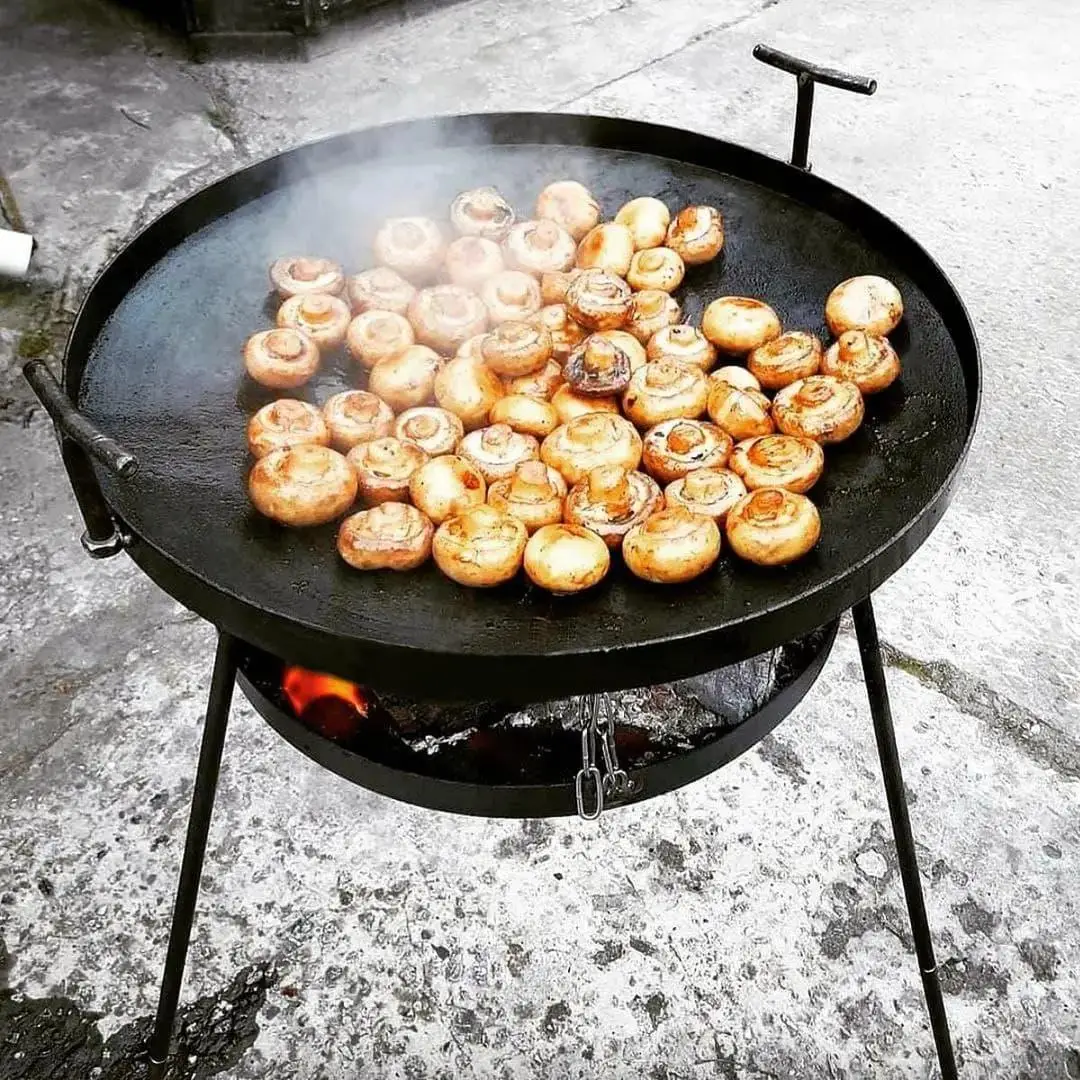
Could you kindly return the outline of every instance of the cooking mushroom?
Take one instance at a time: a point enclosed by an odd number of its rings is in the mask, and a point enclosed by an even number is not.
[[[506,424],[515,431],[541,439],[545,437],[560,424],[558,413],[550,403],[539,398],[521,394],[508,394],[496,402],[488,414],[491,424]]]
[[[253,415],[247,426],[247,438],[249,450],[254,457],[261,458],[277,449],[306,444],[326,446],[330,440],[330,434],[320,410],[309,403],[293,399],[283,398],[265,405]]]
[[[508,513],[522,521],[530,533],[543,526],[561,521],[563,514],[563,505],[567,490],[565,482],[557,471],[537,460],[531,460],[520,463],[511,476],[496,480],[488,489],[488,503],[502,511]]]
[[[771,434],[742,441],[736,445],[730,459],[729,467],[742,478],[746,487],[751,490],[766,487],[782,488],[797,493],[805,493],[818,481],[824,468],[824,453],[819,443],[804,437],[781,434]]]
[[[504,243],[512,265],[521,270],[539,276],[544,273],[567,271],[574,266],[576,247],[574,239],[568,231],[549,218],[536,221],[519,222],[509,232]]]
[[[620,465],[605,465],[593,469],[572,487],[566,499],[564,512],[567,522],[588,528],[599,536],[612,549],[619,548],[623,538],[632,526],[644,520],[663,506],[663,496],[659,487],[653,479],[640,472],[629,472]]]
[[[586,337],[588,332],[571,318],[565,304],[557,303],[545,306],[531,319],[535,325],[544,327],[551,334],[552,344],[552,356],[562,365],[570,354]]]
[[[539,285],[535,278],[521,271],[506,270],[490,278],[482,285],[480,295],[488,310],[491,323],[496,324],[509,321],[527,321],[541,309],[541,303]]]
[[[667,292],[659,289],[645,289],[634,294],[626,324],[626,329],[645,345],[658,331],[679,323],[682,316],[681,308],[677,300]]]
[[[705,375],[699,367],[670,360],[663,360],[645,364],[632,375],[629,386],[622,399],[625,415],[641,428],[650,428],[665,420],[681,417],[691,419],[698,417],[705,411],[708,395]]]
[[[593,413],[611,413],[618,414],[620,410],[618,399],[614,397],[601,397],[582,395],[575,392],[571,386],[564,384],[559,387],[552,396],[551,405],[555,409],[561,424],[565,424],[576,418]]]
[[[682,583],[701,575],[717,561],[721,546],[719,527],[712,518],[692,513],[683,506],[676,505],[655,513],[629,530],[623,540],[622,553],[627,566],[636,576],[653,583]]]
[[[404,315],[416,291],[415,287],[398,272],[388,267],[377,267],[359,273],[348,278],[346,285],[347,294],[354,313],[360,313],[372,309]]]
[[[511,475],[519,464],[526,460],[537,459],[539,451],[539,443],[535,437],[515,431],[507,424],[497,423],[484,428],[470,432],[462,439],[457,451],[458,455],[469,461],[481,474],[487,483]]]
[[[557,595],[568,595],[582,591],[595,585],[605,576],[610,566],[610,553],[603,541],[588,529],[570,524],[550,524],[538,529],[529,540],[524,553],[524,570],[534,584]]]
[[[761,488],[744,496],[729,512],[724,526],[729,544],[736,555],[757,565],[772,566],[793,562],[811,550],[820,537],[821,523],[817,508],[806,496],[777,488]]]
[[[461,236],[448,245],[445,258],[446,270],[452,284],[472,290],[478,289],[484,281],[505,269],[502,249],[492,240],[477,236]]]
[[[615,215],[614,222],[630,229],[635,251],[660,247],[664,242],[671,217],[667,206],[661,200],[651,197],[639,197],[631,200],[624,204]]]
[[[400,571],[412,570],[424,563],[430,555],[435,528],[422,512],[410,505],[400,502],[388,502],[351,515],[342,522],[337,539],[338,552],[345,562],[356,569],[371,570],[386,569]]]
[[[702,329],[706,337],[722,352],[730,354],[743,354],[768,342],[780,335],[782,328],[778,316],[770,306],[759,300],[737,296],[725,296],[714,300],[705,310],[702,321]]]
[[[371,370],[368,377],[368,388],[397,412],[425,404],[431,399],[442,362],[436,352],[424,345],[413,345],[395,356],[379,361]]]
[[[600,208],[593,196],[585,186],[575,181],[558,181],[546,186],[538,196],[534,217],[553,220],[567,231],[575,240],[579,240],[591,229],[597,225],[600,219]]]
[[[541,274],[540,279],[541,300],[544,305],[560,304],[565,303],[568,287],[581,272],[578,268],[573,268],[565,272],[545,272]]]
[[[896,286],[886,278],[874,275],[862,275],[845,280],[834,288],[827,299],[825,307],[825,318],[830,331],[836,338],[848,330],[863,330],[876,336],[885,336],[897,327],[904,313],[902,297]]]
[[[467,357],[456,357],[445,364],[434,380],[434,391],[436,402],[442,407],[460,418],[467,431],[486,425],[491,407],[504,395],[504,389],[501,380],[483,362]]]
[[[571,318],[580,325],[590,330],[618,329],[629,315],[633,293],[629,286],[622,278],[601,270],[589,270],[581,273],[570,285],[567,292],[566,305]]]
[[[513,378],[540,370],[552,355],[553,344],[551,335],[547,329],[534,323],[510,321],[499,324],[481,343],[481,354],[484,362],[493,372],[504,377]]]
[[[694,471],[668,485],[664,490],[666,504],[670,506],[681,506],[694,513],[709,517],[722,526],[730,509],[746,494],[747,490],[741,478],[727,468],[707,468]]]
[[[373,247],[377,260],[414,282],[422,282],[434,279],[442,266],[445,249],[445,243],[441,228],[435,221],[426,217],[397,217],[388,219],[374,236]]]
[[[635,336],[624,330],[607,330],[595,332],[592,336],[600,340],[604,340],[615,346],[625,353],[630,361],[631,373],[648,362],[646,348]]]
[[[289,328],[260,331],[248,338],[244,348],[244,362],[248,375],[257,382],[272,389],[290,389],[300,386],[313,376],[318,369],[320,358],[319,349],[313,340],[303,331]]]
[[[445,575],[460,584],[472,587],[493,587],[510,580],[521,566],[528,535],[525,525],[515,517],[488,505],[478,505],[443,522],[436,531],[433,541],[432,553],[436,563]]]
[[[419,406],[407,410],[399,415],[394,425],[394,434],[397,439],[413,443],[431,457],[453,453],[464,434],[463,424],[457,416],[443,408],[434,406]]]
[[[756,377],[747,369],[738,365],[727,365],[713,371],[709,376],[708,381],[710,392],[717,383],[723,383],[740,390],[750,390],[761,393],[761,386]]]
[[[599,224],[590,229],[578,245],[575,264],[579,269],[598,269],[624,278],[629,269],[634,252],[633,235],[628,227],[611,222]]]
[[[592,397],[611,397],[624,391],[629,384],[632,372],[630,358],[620,347],[604,337],[592,334],[571,354],[564,367],[563,374],[568,384],[576,394]]]
[[[716,380],[710,385],[707,406],[709,415],[713,422],[737,441],[771,433],[775,430],[769,399],[759,391],[751,389],[741,389],[724,381]]]
[[[551,400],[556,391],[563,385],[564,380],[561,366],[553,359],[546,362],[542,368],[535,372],[505,381],[506,392],[511,395],[524,395],[547,401]]]
[[[270,266],[270,281],[282,299],[315,292],[336,295],[342,292],[345,280],[341,266],[330,259],[306,256],[280,258]]]
[[[635,290],[658,289],[669,293],[674,291],[682,282],[685,275],[685,265],[681,257],[672,249],[664,247],[654,247],[634,252],[627,274],[627,281]]]
[[[438,285],[418,291],[409,307],[408,318],[416,333],[417,340],[445,355],[453,355],[466,340],[485,331],[488,320],[487,309],[480,297],[466,289],[455,285]]]
[[[540,450],[541,460],[558,470],[569,484],[577,483],[592,469],[602,465],[619,465],[629,471],[635,470],[640,462],[642,448],[641,439],[631,423],[621,416],[606,412],[594,412],[573,419],[559,427],[542,442]]]
[[[709,206],[690,206],[681,210],[670,223],[665,240],[666,246],[675,251],[687,266],[703,264],[715,258],[722,250],[724,239],[723,221],[719,210]]]
[[[373,393],[360,390],[347,390],[331,396],[323,405],[323,416],[329,431],[332,445],[343,453],[360,443],[389,436],[393,426],[394,414],[387,404]]]
[[[276,321],[279,328],[292,328],[306,333],[315,343],[323,353],[339,348],[344,342],[351,317],[349,306],[338,297],[320,293],[312,293],[294,296],[284,301],[277,313]]]
[[[403,502],[409,499],[409,485],[412,475],[429,460],[427,454],[416,444],[389,437],[358,444],[349,451],[347,459],[357,474],[360,495],[369,503],[380,503],[394,501]]]
[[[795,382],[777,392],[773,401],[772,412],[777,428],[785,434],[803,436],[824,444],[839,442],[849,437],[860,425],[864,416],[864,402],[858,387],[852,382],[827,375],[816,375]]]
[[[760,387],[772,391],[780,389],[792,382],[818,373],[822,360],[822,344],[815,334],[801,331],[789,331],[750,351],[746,359],[747,366],[758,382]]]
[[[455,356],[468,358],[478,361],[482,361],[482,343],[487,336],[486,332],[471,336],[458,347]]]
[[[409,495],[413,504],[422,511],[437,525],[451,516],[462,513],[469,508],[483,503],[486,497],[486,485],[482,476],[472,464],[463,458],[455,455],[444,455],[427,461],[412,474],[409,484]]]
[[[678,324],[661,328],[650,338],[646,347],[646,355],[649,360],[674,360],[693,365],[706,372],[711,369],[716,359],[716,351],[714,347],[702,333],[694,327],[687,324]]]
[[[306,444],[281,447],[260,458],[249,473],[248,488],[251,501],[258,512],[284,525],[299,527],[320,525],[336,519],[354,503],[357,493],[357,478],[343,455],[325,446]]]
[[[900,359],[887,338],[873,335],[861,330],[851,330],[843,333],[839,338],[825,353],[821,366],[822,373],[839,377],[855,383],[863,395],[884,391],[900,376]]]
[[[510,205],[494,187],[487,186],[461,192],[453,201],[450,208],[450,218],[455,229],[462,235],[482,237],[497,242],[502,240],[514,223],[515,213]]]
[[[643,440],[643,466],[660,484],[667,484],[696,470],[707,468],[722,468],[727,462],[732,449],[732,441],[729,435],[714,424],[695,420],[673,419],[660,423],[646,433]]]
[[[396,355],[415,343],[413,327],[403,315],[392,312],[375,309],[370,309],[352,318],[346,333],[346,346],[351,356],[365,367],[370,368],[380,361]]]

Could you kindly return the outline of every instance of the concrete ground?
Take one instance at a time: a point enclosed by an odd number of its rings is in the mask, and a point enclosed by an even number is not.
[[[176,42],[99,0],[10,0],[0,11],[0,207],[42,244],[30,283],[0,290],[0,634],[0,989],[0,1077],[139,1077],[135,1054],[156,996],[212,649],[212,631],[159,592],[128,561],[89,562],[49,428],[17,373],[24,357],[58,357],[65,329],[93,273],[136,227],[210,177],[305,138],[371,122],[440,111],[562,107],[672,122],[785,155],[790,137],[792,81],[750,60],[757,40],[880,78],[874,99],[819,92],[812,151],[817,171],[884,208],[935,253],[967,300],[984,344],[986,394],[982,425],[959,497],[930,542],[880,593],[878,608],[927,898],[964,1078],[1080,1078],[1080,586],[1076,550],[1078,453],[1068,420],[1077,411],[1080,113],[1075,12],[1066,0],[1014,4],[904,0],[737,0],[723,5],[677,0],[473,0],[393,3],[318,38],[307,63],[187,62]],[[587,828],[576,821],[469,821],[403,807],[333,779],[284,744],[243,702],[235,706],[185,991],[187,1054],[173,1075],[285,1080],[346,1077],[930,1078],[936,1075],[852,636],[846,627],[820,684],[773,738],[715,777]]]

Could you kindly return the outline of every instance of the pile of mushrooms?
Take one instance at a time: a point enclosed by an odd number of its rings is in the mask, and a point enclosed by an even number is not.
[[[724,250],[724,218],[715,206],[670,207],[654,196],[633,198],[606,220],[598,198],[578,181],[560,180],[543,188],[529,214],[520,215],[494,186],[460,192],[441,219],[416,215],[386,220],[373,235],[374,266],[349,276],[333,258],[295,254],[275,260],[269,275],[278,306],[274,327],[254,331],[242,349],[246,376],[271,392],[247,425],[250,499],[258,512],[286,527],[338,524],[337,547],[343,562],[359,570],[412,570],[430,561],[455,582],[472,587],[499,587],[523,571],[532,584],[557,595],[580,592],[602,581],[617,556],[643,582],[688,582],[714,566],[724,546],[739,558],[767,567],[788,563],[811,552],[821,533],[820,514],[807,495],[826,471],[826,447],[852,436],[864,421],[866,396],[887,390],[901,374],[900,358],[888,338],[903,318],[902,295],[891,281],[871,274],[838,283],[825,301],[823,323],[834,339],[828,345],[811,329],[785,329],[779,313],[761,298],[725,294],[710,300],[697,326],[684,319],[680,289]],[[315,400],[308,382],[333,366],[349,383]]]

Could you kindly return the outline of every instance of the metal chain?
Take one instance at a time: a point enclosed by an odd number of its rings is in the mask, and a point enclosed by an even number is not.
[[[613,708],[610,696],[603,695],[603,717],[598,724],[598,733],[601,739],[601,749],[605,767],[603,782],[605,791],[619,797],[623,797],[629,793],[631,786],[629,774],[619,765],[614,735]]]
[[[598,731],[598,718],[599,704],[597,695],[589,695],[580,699],[582,765],[575,778],[575,791],[578,815],[584,820],[591,821],[598,819],[604,807],[604,783],[596,761],[596,742]]]

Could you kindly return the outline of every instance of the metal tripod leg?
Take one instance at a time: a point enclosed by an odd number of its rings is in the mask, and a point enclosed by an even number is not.
[[[957,1080],[958,1075],[925,906],[897,748],[874,614],[871,602],[869,597],[854,606],[852,610],[897,852],[900,872],[933,1035],[943,1080]]]
[[[184,851],[154,1029],[149,1045],[150,1064],[146,1080],[163,1080],[179,998],[203,864],[236,673],[236,641],[221,631],[218,641]]]

